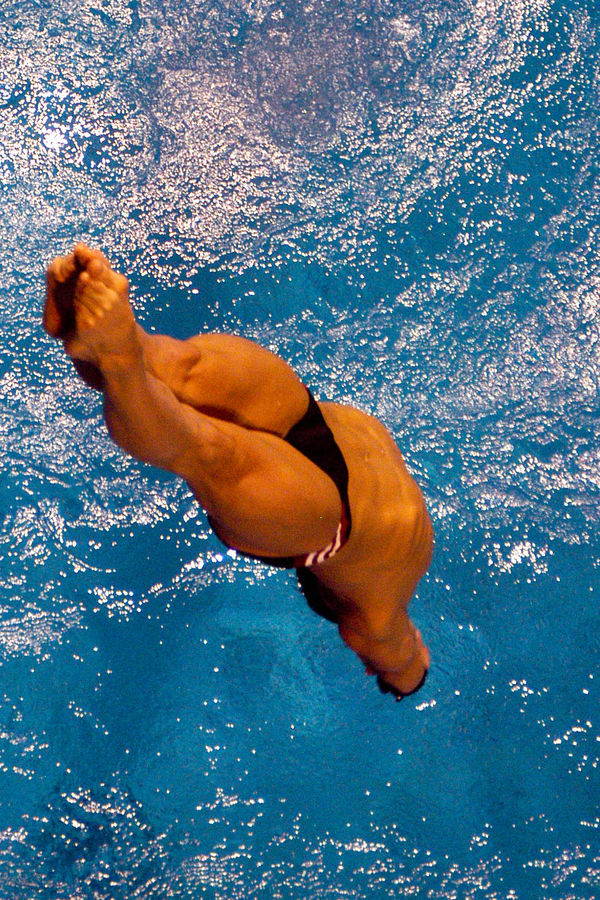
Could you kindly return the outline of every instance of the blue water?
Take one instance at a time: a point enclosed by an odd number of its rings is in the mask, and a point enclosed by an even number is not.
[[[0,896],[13,900],[101,898],[434,898],[492,900],[586,900],[600,894],[599,564],[600,268],[598,6],[590,0],[397,0],[215,0],[5,0],[0,8],[0,311],[0,437],[2,445],[0,565]],[[321,397],[352,403],[380,417],[397,439],[430,505],[437,541],[435,560],[410,609],[432,650],[433,666],[424,691],[399,705],[379,695],[330,625],[308,612],[291,575],[227,555],[182,483],[125,457],[112,445],[102,425],[98,398],[77,382],[59,349],[40,329],[44,265],[80,238],[101,246],[132,281],[136,310],[147,328],[182,336],[209,329],[242,332],[283,354]]]

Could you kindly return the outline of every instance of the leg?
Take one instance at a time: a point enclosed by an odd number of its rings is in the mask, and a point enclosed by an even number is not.
[[[166,336],[149,334],[138,327],[138,336],[143,350],[144,364],[148,372],[168,386],[179,400],[211,416],[234,422],[245,427],[271,432],[283,437],[307,410],[307,392],[299,378],[285,362],[274,354],[251,341],[238,336],[222,334],[203,334],[181,341]]]
[[[251,428],[284,436],[307,410],[306,390],[291,368],[276,355],[244,338],[222,334],[205,334],[182,341],[167,336],[148,334],[138,324],[137,331],[146,370],[170,389],[179,400],[207,414]],[[44,327],[54,337],[68,339],[74,328],[73,296],[78,277],[94,261],[109,266],[103,254],[80,243],[70,256],[54,259],[47,272],[47,298],[44,313]],[[89,386],[102,390],[102,377],[91,362],[73,359],[78,372]]]
[[[127,298],[127,281],[96,259],[80,276],[75,294],[76,332],[67,344],[70,353],[96,366],[102,374],[106,422],[115,441],[137,458],[169,470],[185,478],[201,503],[219,524],[222,533],[229,544],[252,553],[280,556],[296,555],[316,549],[331,539],[340,519],[340,498],[333,482],[309,460],[276,435],[245,428],[230,422],[214,419],[177,400],[171,390],[145,370],[135,320]]]

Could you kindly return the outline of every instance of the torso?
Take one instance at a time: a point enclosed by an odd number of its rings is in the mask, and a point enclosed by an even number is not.
[[[348,502],[351,518],[351,530],[347,541],[332,559],[309,568],[320,584],[323,602],[332,609],[338,619],[363,611],[370,616],[383,619],[393,616],[400,607],[406,608],[419,580],[430,565],[433,543],[433,532],[421,492],[406,468],[402,455],[385,427],[376,419],[354,408],[333,403],[318,403],[319,408],[344,458],[348,471]],[[212,503],[211,524],[223,542],[243,553],[267,560],[277,560],[306,551],[314,551],[326,546],[334,535],[339,520],[334,517],[320,538],[322,545],[304,547],[289,543],[289,530],[283,529],[280,521],[303,506],[304,526],[313,520],[312,502],[322,507],[323,491],[330,489],[333,503],[342,496],[328,474],[300,451],[278,437],[259,430],[265,444],[271,445],[272,457],[261,457],[261,465],[268,468],[276,458],[282,465],[278,477],[270,477],[263,485],[263,509],[269,511],[269,518],[259,512],[254,492],[243,509],[238,496],[234,505],[227,491],[228,505],[221,516],[218,504]],[[295,469],[302,461],[302,476],[282,485],[286,470]],[[264,532],[257,539],[256,516]],[[305,403],[306,389],[298,382]],[[295,410],[296,423],[303,417]],[[260,473],[261,487],[266,476]]]
[[[407,605],[420,579],[429,566],[433,549],[433,531],[422,494],[407,469],[400,451],[383,425],[376,419],[354,408],[331,403],[319,404],[347,463],[349,474],[349,498],[352,517],[352,530],[348,541],[334,558],[312,570],[326,591],[327,602],[339,611],[359,607],[378,608],[390,612],[390,606]]]

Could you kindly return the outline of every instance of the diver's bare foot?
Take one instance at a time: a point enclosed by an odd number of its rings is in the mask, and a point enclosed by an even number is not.
[[[85,262],[86,268],[78,276],[74,298],[75,320],[75,331],[72,337],[64,343],[68,354],[76,359],[92,363],[100,369],[113,364],[127,364],[140,358],[141,350],[136,329],[135,318],[128,299],[128,281],[124,276],[112,270],[101,254],[97,254],[87,248],[80,252],[76,247],[75,258]]]
[[[73,253],[67,256],[55,258],[48,267],[46,274],[47,291],[43,317],[43,326],[47,333],[58,339],[62,339],[72,332],[75,326],[74,295],[77,279],[81,269]]]
[[[81,270],[85,270],[94,260],[101,263],[110,269],[111,267],[108,259],[99,249],[91,248],[83,242],[80,242],[74,246],[73,255]]]
[[[80,242],[69,255],[55,258],[48,267],[46,273],[47,292],[43,316],[43,326],[47,333],[57,339],[65,339],[72,334],[75,328],[75,315],[74,298],[78,277],[95,258],[108,266],[107,258],[98,250],[94,250]]]

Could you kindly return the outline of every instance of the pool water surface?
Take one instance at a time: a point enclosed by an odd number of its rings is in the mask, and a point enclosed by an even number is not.
[[[592,900],[600,891],[598,596],[600,453],[598,449],[600,268],[598,6],[584,0],[305,0],[77,0],[5,0],[0,10],[0,234],[0,438],[2,445],[0,564],[0,895],[14,900],[96,898],[434,898],[492,900]],[[321,398],[355,405],[380,418],[393,434],[426,498],[436,533],[435,559],[410,608],[433,654],[425,689],[398,705],[380,695],[331,625],[308,611],[291,574],[237,557],[218,542],[184,484],[122,455],[105,432],[98,398],[78,381],[61,351],[40,329],[44,266],[79,239],[101,247],[131,281],[135,310],[146,328],[182,336],[216,329],[245,334],[284,356]]]

